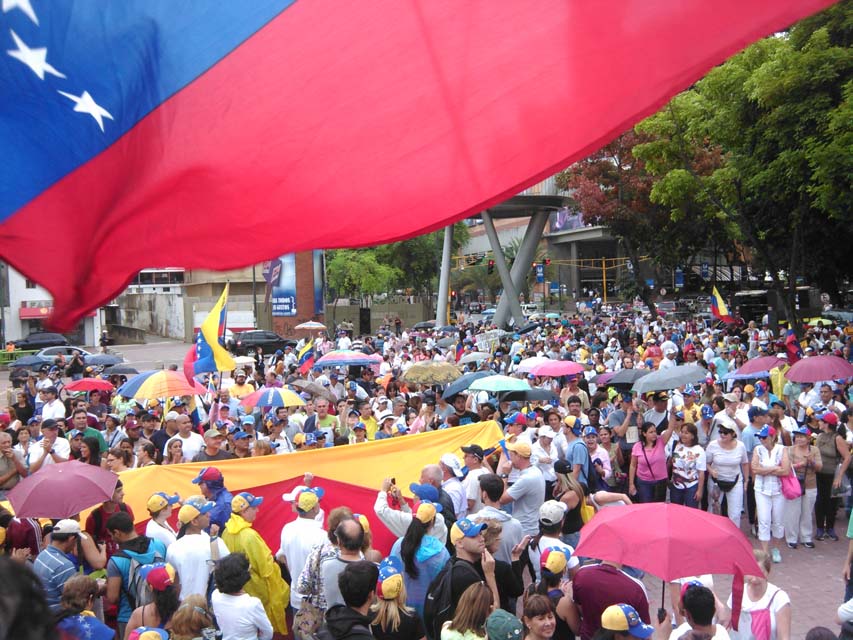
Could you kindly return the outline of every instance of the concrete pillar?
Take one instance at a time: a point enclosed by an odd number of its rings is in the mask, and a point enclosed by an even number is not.
[[[449,322],[448,314],[448,310],[450,287],[450,267],[452,250],[453,232],[453,225],[449,225],[445,229],[440,275],[438,297],[436,315],[436,326],[445,326]]]
[[[511,279],[516,291],[521,288],[531,268],[532,262],[535,256],[536,248],[541,239],[548,220],[548,212],[541,211],[534,214],[531,218],[520,245],[511,270]],[[510,307],[506,289],[497,307],[494,320],[495,324],[500,327],[506,324],[510,315]]]
[[[512,315],[515,321],[515,327],[521,327],[524,323],[524,316],[518,298],[518,293],[511,276],[510,271],[506,264],[505,258],[500,243],[493,221],[489,212],[484,210],[482,217],[486,233],[494,255],[495,263],[499,273],[504,290],[504,294],[500,302],[506,300]],[[502,324],[496,323],[500,327]]]

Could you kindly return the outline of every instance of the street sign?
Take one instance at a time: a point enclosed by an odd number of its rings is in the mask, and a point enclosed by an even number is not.
[[[665,296],[667,294],[667,290],[665,288],[661,288],[660,290],[660,294],[661,296]]]
[[[536,279],[537,283],[544,283],[544,264],[540,263],[536,263]]]
[[[701,276],[704,280],[708,280],[710,275],[709,270],[709,265],[706,261],[701,264]]]
[[[560,288],[560,284],[558,282],[552,281],[550,283],[550,291],[555,292],[559,292]]]
[[[684,273],[682,267],[677,267],[675,270],[674,281],[675,279],[675,288],[680,289],[684,287]]]

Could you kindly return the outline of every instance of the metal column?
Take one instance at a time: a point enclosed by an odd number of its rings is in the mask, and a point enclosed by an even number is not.
[[[515,301],[518,302],[517,291],[523,284],[525,279],[529,274],[538,244],[541,239],[548,220],[548,212],[540,211],[532,216],[520,245],[511,270],[511,275]],[[510,311],[507,289],[504,285],[504,294],[497,306],[494,321],[497,326],[501,327],[507,324]]]
[[[453,231],[453,225],[449,225],[445,229],[439,284],[436,317],[436,327],[447,325],[449,323],[448,310],[448,303],[450,291],[450,268],[452,251]]]
[[[485,231],[493,252],[495,262],[504,290],[504,294],[501,299],[501,304],[506,300],[515,322],[516,329],[524,325],[524,316],[518,298],[518,293],[505,259],[499,239],[489,211],[483,211],[482,215]],[[495,323],[500,327],[506,322],[499,322],[496,317]]]

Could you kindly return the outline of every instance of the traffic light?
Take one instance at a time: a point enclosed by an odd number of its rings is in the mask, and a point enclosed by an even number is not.
[[[489,274],[493,274],[495,269],[495,261],[491,258],[488,262],[487,273]]]
[[[451,293],[451,298],[454,299],[456,298],[457,294],[458,293],[454,290],[452,290]]]

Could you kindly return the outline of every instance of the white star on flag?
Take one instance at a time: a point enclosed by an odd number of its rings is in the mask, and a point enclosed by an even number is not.
[[[79,96],[61,91],[57,92],[76,103],[73,111],[91,115],[97,122],[102,132],[104,132],[103,117],[113,120],[113,116],[101,106],[96,103],[89,93],[85,91]]]
[[[19,9],[33,21],[36,25],[40,25],[38,19],[32,7],[30,0],[2,0],[2,11],[6,13],[14,9]]]
[[[46,61],[47,52],[46,48],[29,48],[14,31],[9,29],[17,48],[16,50],[7,50],[8,55],[20,61],[26,65],[43,81],[46,73],[62,78],[67,77],[56,69]]]

